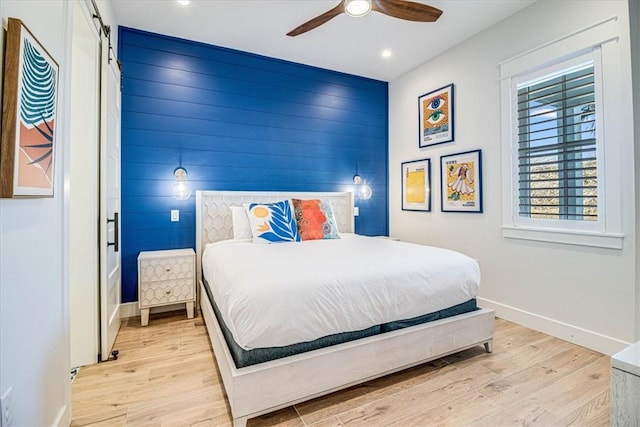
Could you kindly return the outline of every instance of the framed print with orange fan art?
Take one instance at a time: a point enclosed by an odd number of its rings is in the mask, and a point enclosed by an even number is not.
[[[29,197],[52,197],[54,193],[54,172],[57,124],[56,120],[58,87],[58,65],[20,19],[8,18],[6,39],[2,126],[2,136],[0,150],[0,198]]]
[[[454,85],[451,84],[423,95],[419,97],[419,147],[421,148],[454,141]]]

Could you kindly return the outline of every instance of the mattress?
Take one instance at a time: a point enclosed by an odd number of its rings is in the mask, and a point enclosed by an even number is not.
[[[336,239],[274,244],[255,244],[250,241],[230,240],[209,244],[204,252],[202,262],[204,279],[211,285],[211,292],[221,318],[234,342],[244,350],[289,346],[343,333],[366,330],[394,322],[400,322],[443,310],[475,299],[480,283],[479,267],[476,261],[460,253],[440,248],[348,234]]]
[[[241,348],[234,340],[229,329],[222,318],[220,311],[212,297],[211,289],[208,283],[204,278],[204,288],[209,302],[213,310],[226,342],[227,346],[237,368],[241,368],[331,346],[408,327],[414,326],[477,310],[477,303],[475,299],[435,312],[413,318],[370,327],[364,330],[340,333],[322,337],[312,341],[298,343],[286,346],[265,348],[259,348],[248,350]]]

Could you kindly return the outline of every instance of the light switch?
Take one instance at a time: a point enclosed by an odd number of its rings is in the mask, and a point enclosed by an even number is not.
[[[179,210],[171,210],[171,222],[178,222],[179,220]]]
[[[354,207],[354,216],[359,216],[359,207]]]

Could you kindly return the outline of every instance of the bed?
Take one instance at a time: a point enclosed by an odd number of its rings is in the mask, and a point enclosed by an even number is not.
[[[221,295],[226,295],[230,288],[223,291],[214,291],[203,275],[203,256],[212,251],[220,258],[227,252],[232,255],[248,244],[241,242],[227,242],[233,238],[231,208],[252,202],[269,203],[291,198],[306,199],[319,199],[330,201],[337,226],[341,233],[340,247],[347,252],[359,248],[364,238],[348,234],[354,232],[353,197],[352,192],[310,193],[197,191],[196,196],[196,243],[199,292],[198,298],[231,409],[234,426],[245,426],[248,419],[457,352],[479,345],[484,345],[487,352],[491,352],[494,332],[494,314],[491,310],[480,308],[468,306],[471,300],[449,308],[446,317],[429,309],[424,310],[425,316],[407,316],[402,319],[422,319],[409,324],[382,321],[380,327],[360,329],[361,324],[349,319],[355,325],[352,333],[339,334],[337,342],[331,334],[329,341],[307,348],[277,355],[271,360],[256,359],[243,362],[240,355],[261,349],[263,336],[242,336],[230,318]],[[397,244],[398,248],[406,249],[407,244],[373,239],[367,244],[382,251],[390,245]],[[291,338],[282,338],[274,348],[292,349]],[[272,245],[254,245],[252,249],[264,251],[267,246],[283,248],[282,244]],[[306,246],[318,251],[325,242]],[[381,310],[380,316],[400,315],[386,313],[393,310]],[[306,343],[310,338],[301,334],[298,339]],[[255,311],[260,320],[268,317],[261,312]],[[373,295],[374,301],[380,299],[380,295]],[[469,295],[465,294],[459,298],[466,300]],[[224,289],[222,278],[218,286]],[[310,326],[324,323],[318,320]],[[408,305],[395,303],[394,307]],[[206,261],[204,269],[210,268]]]

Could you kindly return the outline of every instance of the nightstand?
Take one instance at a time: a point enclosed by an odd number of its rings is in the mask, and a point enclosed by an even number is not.
[[[612,426],[640,426],[640,410],[638,407],[638,403],[640,396],[640,342],[638,342],[617,353],[611,357],[611,413],[610,422]]]
[[[138,298],[141,315],[141,326],[148,325],[150,308],[170,304],[185,303],[188,318],[193,318],[195,297],[195,254],[193,249],[178,249],[174,250],[165,250],[140,252],[138,259]]]

